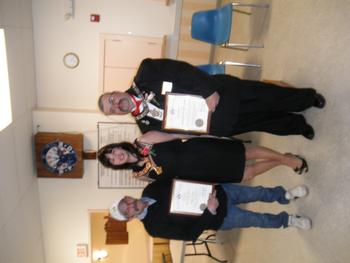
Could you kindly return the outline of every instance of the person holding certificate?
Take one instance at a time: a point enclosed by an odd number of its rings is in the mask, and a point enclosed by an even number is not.
[[[284,165],[290,167],[298,174],[302,174],[308,172],[308,166],[306,162],[302,157],[288,153],[282,154],[268,148],[257,146],[252,146],[246,147],[241,141],[224,138],[219,138],[211,136],[195,136],[175,134],[170,134],[157,131],[150,131],[135,140],[134,144],[124,142],[106,145],[98,151],[98,160],[106,167],[114,169],[132,169],[134,177],[144,180],[157,180],[165,177],[219,183],[229,182],[236,183],[249,180],[260,174],[280,165]],[[260,160],[249,165],[245,162],[249,160]],[[183,137],[188,138],[185,140],[178,139]]]
[[[311,220],[306,217],[291,215],[286,212],[281,212],[278,214],[258,213],[242,209],[237,206],[239,204],[258,201],[267,202],[277,202],[283,205],[288,204],[290,201],[307,195],[308,191],[307,187],[302,185],[293,188],[287,191],[281,186],[267,188],[259,186],[255,187],[231,184],[223,184],[215,185],[213,191],[208,197],[207,202],[201,214],[197,216],[190,216],[186,214],[173,213],[169,210],[172,200],[171,194],[173,185],[171,180],[160,180],[150,184],[143,190],[142,197],[139,199],[128,196],[122,198],[114,201],[110,208],[110,216],[117,220],[130,220],[135,218],[141,220],[148,234],[154,237],[157,237],[180,240],[190,240],[195,241],[204,230],[229,230],[235,228],[255,227],[264,228],[280,228],[295,227],[306,230],[310,229],[312,225]]]
[[[252,131],[260,131],[280,135],[301,135],[310,140],[314,138],[314,131],[311,125],[307,123],[304,117],[300,112],[312,107],[323,108],[326,102],[325,98],[314,89],[310,88],[287,88],[268,83],[240,79],[230,75],[210,75],[186,62],[168,59],[148,59],[143,60],[139,67],[131,88],[125,92],[109,92],[101,95],[98,101],[100,110],[108,115],[119,115],[131,113],[135,118],[142,133],[152,130],[161,130],[167,117],[164,112],[167,93],[194,95],[203,98],[210,113],[209,134],[219,136],[231,136]],[[177,107],[179,114],[186,117],[194,115],[195,120],[194,124],[200,128],[208,121],[203,117],[197,117],[193,114],[200,112],[188,109],[192,114],[181,113],[182,107]],[[186,125],[180,133],[187,132],[190,128]],[[174,105],[182,105],[177,99]]]

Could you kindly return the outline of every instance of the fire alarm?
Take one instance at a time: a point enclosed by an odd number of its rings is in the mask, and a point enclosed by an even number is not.
[[[90,22],[100,22],[100,15],[96,14],[91,14],[90,17]]]

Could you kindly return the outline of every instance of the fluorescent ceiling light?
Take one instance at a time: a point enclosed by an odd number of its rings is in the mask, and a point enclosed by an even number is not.
[[[4,29],[0,27],[0,113],[1,111],[0,118],[0,131],[7,127],[12,122],[12,118],[11,101],[9,83],[8,70],[6,50],[5,36]]]

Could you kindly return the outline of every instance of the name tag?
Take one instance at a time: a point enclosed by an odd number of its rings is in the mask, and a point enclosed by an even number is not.
[[[167,93],[165,92],[171,92],[172,90],[172,86],[173,86],[172,82],[170,82],[164,81],[162,85],[162,89],[161,94],[164,95]]]
[[[149,109],[149,113],[148,111],[147,116],[148,116],[155,119],[162,121],[163,121],[163,110],[157,107],[151,103],[147,103]]]

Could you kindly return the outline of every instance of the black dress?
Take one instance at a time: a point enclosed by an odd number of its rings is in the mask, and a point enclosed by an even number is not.
[[[151,154],[153,160],[158,169],[151,169],[143,167],[142,171],[135,171],[134,174],[136,177],[143,176],[156,180],[161,179],[166,177],[217,183],[237,183],[241,182],[243,176],[245,164],[245,148],[241,141],[234,140],[202,137],[189,139],[185,141],[177,140],[155,144],[152,149]]]

